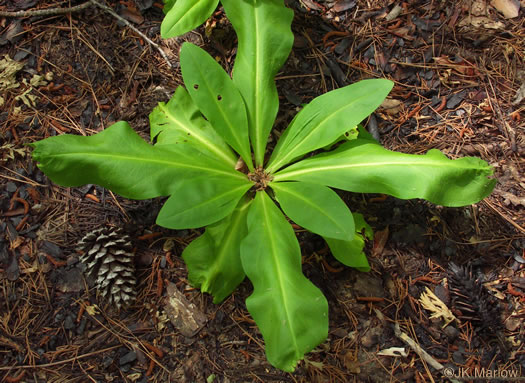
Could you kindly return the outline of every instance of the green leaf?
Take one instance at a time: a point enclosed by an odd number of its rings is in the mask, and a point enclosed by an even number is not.
[[[362,251],[362,243],[363,239],[356,234],[356,238],[351,241],[340,240],[327,237],[323,237],[327,243],[333,255],[338,261],[347,266],[352,267],[365,272],[369,271],[370,269],[366,256]]]
[[[203,152],[209,155],[213,155],[222,160],[233,168],[238,160],[230,148],[205,119],[195,105],[186,90],[182,87],[178,87],[175,93],[168,103],[160,102],[150,114],[151,139],[157,138],[155,146],[161,146],[167,149],[177,150],[177,146],[183,143],[187,143],[193,146],[198,150]]]
[[[357,213],[353,213],[353,216],[355,224],[355,231],[353,239],[349,241],[335,239],[323,236],[329,247],[333,255],[338,261],[347,266],[355,268],[361,271],[369,271],[370,267],[368,263],[367,258],[363,251],[365,241],[365,237],[369,239],[373,239],[373,232],[370,226],[366,222],[361,214]]]
[[[352,127],[357,125],[374,111],[382,102],[393,87],[393,82],[385,79],[369,79],[326,93],[316,98],[302,109],[283,133],[273,152],[267,167],[268,172],[273,172],[303,155],[307,153],[333,143]]]
[[[182,256],[188,268],[189,273],[188,278],[192,285],[204,292],[212,294],[214,298],[213,302],[217,304],[221,302],[232,293],[245,277],[240,258],[240,243],[247,233],[246,217],[251,200],[245,197],[230,215],[218,222],[207,227],[203,235],[190,243],[185,249]]]
[[[343,144],[333,152],[320,154],[294,164],[275,174],[273,182],[294,180],[319,184],[359,193],[384,193],[403,199],[422,198],[434,203],[446,206],[463,206],[478,202],[490,194],[497,180],[489,178],[493,173],[492,167],[479,158],[469,157],[451,160],[434,148],[424,155],[412,155],[389,151],[379,145],[368,140],[358,139]]]
[[[215,177],[210,179],[208,176],[199,176],[197,177],[189,177],[179,181],[176,189],[173,190],[172,195],[166,202],[160,211],[157,218],[157,224],[161,226],[173,229],[177,229],[198,228],[218,221],[230,214],[233,210],[241,198],[253,184],[246,177],[242,178],[226,177]]]
[[[367,223],[362,214],[358,213],[352,213],[355,225],[355,231],[356,235],[357,235],[364,240],[364,238],[371,240],[374,238],[374,234],[373,230],[368,223]]]
[[[285,7],[283,0],[221,0],[227,16],[231,22],[238,36],[238,48],[233,73],[233,79],[244,99],[247,109],[250,133],[250,137],[254,152],[256,165],[262,166],[264,158],[267,140],[274,123],[278,111],[279,103],[274,77],[287,59],[293,43],[293,34],[291,30],[291,24],[293,17],[293,11]]]
[[[257,324],[265,340],[267,357],[271,364],[285,371],[293,371],[297,363],[304,355],[326,339],[328,330],[328,304],[321,291],[303,275],[301,267],[301,253],[294,231],[281,212],[265,192],[257,192],[255,199],[250,207],[247,218],[248,234],[241,244],[241,259],[244,270],[254,287],[252,295],[246,301],[247,308]]]
[[[320,235],[347,241],[352,239],[354,235],[354,224],[352,214],[346,205],[334,191],[325,186],[302,182],[282,182],[274,183],[269,184],[274,191],[276,198],[285,214],[296,223],[301,226],[312,232]]]
[[[34,148],[33,159],[39,162],[38,166],[51,180],[60,185],[70,187],[91,183],[105,187],[127,198],[136,199],[144,199],[170,195],[180,180],[186,177],[207,175],[211,178],[219,176],[225,179],[246,180],[245,175],[234,170],[224,163],[199,153],[190,146],[180,145],[176,154],[174,152],[150,145],[146,142],[125,122],[118,122],[98,134],[87,137],[72,135],[63,135],[50,138],[30,144]]]
[[[165,39],[179,36],[192,30],[204,23],[213,13],[217,7],[219,0],[177,0],[176,2],[172,1],[165,1],[165,12],[166,14],[161,24],[161,37]]]
[[[183,43],[180,53],[181,68],[184,82],[192,99],[220,136],[241,155],[250,170],[253,170],[248,131],[248,123],[243,99],[232,80],[220,65],[204,50],[190,43]]]
[[[178,0],[164,0],[163,2],[163,4],[164,2],[163,9],[164,14],[168,13],[170,9],[174,6],[177,1]]]
[[[366,129],[363,125],[359,124],[357,128],[358,132],[358,136],[356,137],[351,138],[350,140],[357,138],[359,138],[365,140],[371,141],[372,143],[379,144],[379,143]]]

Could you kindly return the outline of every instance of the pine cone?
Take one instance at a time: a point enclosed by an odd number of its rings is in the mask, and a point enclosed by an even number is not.
[[[470,321],[480,334],[489,335],[495,334],[501,327],[500,312],[497,300],[489,293],[480,280],[474,277],[470,268],[463,266],[458,266],[453,263],[449,263],[449,289],[451,293],[453,307],[457,310],[461,312],[460,319]]]
[[[94,280],[99,294],[111,304],[115,305],[118,309],[131,303],[135,299],[136,293],[135,288],[136,282],[135,278],[134,255],[132,251],[132,245],[129,236],[120,229],[112,228],[102,228],[92,231],[83,237],[78,246],[83,253],[80,257],[80,261],[86,265],[86,274]]]

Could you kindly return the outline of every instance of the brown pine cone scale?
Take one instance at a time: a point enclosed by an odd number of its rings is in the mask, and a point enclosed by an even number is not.
[[[108,303],[112,304],[118,308],[128,305],[133,302],[136,296],[136,285],[133,247],[129,236],[120,229],[112,228],[101,228],[88,233],[79,243],[79,250],[83,252],[79,260],[86,265],[86,273],[94,282],[99,295],[105,299]]]

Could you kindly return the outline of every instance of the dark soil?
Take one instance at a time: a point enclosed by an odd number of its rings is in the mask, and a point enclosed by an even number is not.
[[[80,188],[62,188],[51,183],[32,162],[27,143],[63,133],[91,135],[120,120],[127,120],[143,137],[148,138],[148,114],[159,101],[166,101],[181,82],[177,51],[183,41],[191,41],[212,52],[229,71],[235,56],[235,34],[219,9],[204,27],[179,38],[162,41],[158,33],[163,12],[151,1],[110,1],[108,5],[159,44],[175,67],[170,68],[158,52],[138,35],[95,6],[66,16],[0,18],[0,61],[6,55],[23,65],[9,81],[0,76],[0,139],[0,382],[429,382],[445,380],[446,372],[473,374],[475,369],[525,377],[525,256],[524,101],[519,99],[519,89],[525,89],[525,36],[523,0],[518,17],[508,19],[484,1],[436,2],[404,1],[397,16],[390,13],[398,3],[390,1],[343,0],[334,2],[288,1],[295,12],[293,53],[278,77],[281,107],[273,141],[304,103],[325,92],[364,78],[385,77],[397,82],[387,101],[367,123],[368,129],[389,149],[418,154],[436,147],[452,158],[475,155],[493,164],[498,183],[492,195],[472,207],[445,208],[420,201],[403,201],[379,195],[341,194],[352,210],[363,213],[377,235],[365,248],[373,271],[365,273],[341,267],[318,236],[296,229],[303,253],[305,274],[325,293],[330,305],[329,339],[311,352],[292,375],[275,369],[266,361],[262,338],[243,304],[252,287],[247,281],[221,305],[213,305],[211,297],[191,288],[180,252],[199,234],[199,230],[169,231],[153,224],[162,201],[129,201],[91,184]],[[86,233],[104,226],[122,227],[131,237],[136,253],[138,299],[131,307],[118,311],[104,304],[84,277],[76,246]],[[174,288],[192,303],[193,315],[203,314],[206,322],[194,336],[170,323],[166,302]],[[432,311],[422,306],[421,296],[428,287],[458,319],[445,327],[443,318],[430,315],[445,313],[443,306]],[[68,2],[0,0],[0,11],[68,6]],[[440,369],[435,362],[453,370]]]

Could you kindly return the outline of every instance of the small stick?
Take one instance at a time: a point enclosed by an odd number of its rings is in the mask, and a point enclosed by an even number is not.
[[[77,361],[80,359],[88,357],[99,354],[102,354],[115,349],[121,347],[121,345],[116,345],[107,348],[91,352],[86,354],[80,355],[67,359],[44,364],[36,365],[9,366],[0,367],[0,371],[7,371],[13,369],[13,368],[24,369],[46,368]]]
[[[166,260],[170,267],[171,268],[175,268],[175,263],[171,258],[171,251],[167,251],[169,252],[166,252],[165,257],[166,255]]]
[[[30,209],[29,204],[26,200],[19,197],[17,197],[12,199],[12,202],[17,202],[21,203],[24,207],[24,214],[28,214],[28,213]]]
[[[94,0],[90,0],[86,2],[77,6],[66,8],[52,8],[37,10],[10,11],[0,11],[0,16],[7,17],[17,18],[26,17],[47,16],[60,15],[67,14],[80,11],[86,9],[94,4]]]
[[[417,106],[409,112],[406,116],[405,121],[415,116],[422,108],[422,106]]]
[[[335,36],[339,36],[346,37],[350,35],[351,34],[347,31],[330,31],[324,35],[322,39],[323,43],[326,47],[327,43],[327,41],[330,37]]]
[[[20,231],[27,222],[29,217],[27,214],[19,223],[16,227],[15,229],[17,232]]]
[[[161,358],[164,356],[164,352],[159,348],[147,342],[143,342],[143,345],[150,351],[154,353],[160,358]]]
[[[162,233],[160,232],[155,232],[151,233],[147,233],[142,235],[136,238],[139,240],[141,240],[141,241],[154,239],[162,235]]]
[[[68,265],[66,261],[59,261],[54,258],[50,255],[49,254],[45,254],[46,259],[52,264],[56,267],[60,267]]]
[[[145,375],[149,377],[150,376],[152,375],[154,367],[155,367],[155,363],[153,359],[150,359],[148,370],[146,371]]]
[[[24,17],[47,16],[68,14],[74,12],[80,11],[94,5],[113,16],[114,17],[132,30],[157,50],[171,69],[173,66],[169,60],[165,52],[161,49],[159,45],[154,42],[125,19],[120,16],[112,9],[96,0],[90,0],[77,6],[66,8],[52,8],[40,10],[32,10],[11,12],[7,11],[0,11],[0,16],[7,17]]]
[[[156,296],[159,297],[162,295],[163,287],[162,272],[159,268],[157,271],[157,285]]]
[[[100,203],[100,199],[96,196],[92,194],[88,193],[84,196],[87,198],[97,203]]]
[[[76,323],[80,323],[82,317],[85,311],[86,307],[86,303],[81,302],[80,305],[79,311],[77,315],[76,322]]]
[[[440,363],[430,355],[420,346],[404,332],[402,332],[398,323],[395,323],[394,328],[394,332],[396,337],[397,337],[405,343],[411,348],[425,361],[432,367],[438,371],[441,372],[445,371],[444,374],[447,379],[454,383],[460,383],[460,381],[456,379],[453,379],[453,376],[448,376],[448,369]]]
[[[435,113],[439,113],[440,112],[445,108],[447,100],[445,96],[442,96],[442,99],[440,105],[435,109]]]
[[[17,189],[13,195],[10,201],[9,208],[9,210],[12,210],[14,208],[16,200],[14,199],[18,198],[20,188],[17,188]]]
[[[5,377],[5,381],[9,383],[15,383],[20,382],[25,375],[26,371],[24,369],[18,376],[14,377],[7,376]]]
[[[359,296],[355,299],[359,302],[376,303],[383,302],[385,299],[381,297],[361,297]]]
[[[411,285],[413,285],[418,282],[421,281],[430,282],[428,283],[436,284],[440,284],[440,282],[431,278],[432,277],[424,276],[420,276],[411,281]]]
[[[10,217],[24,214],[24,208],[16,208],[18,209],[14,209],[10,210],[3,214],[4,217]]]
[[[20,345],[13,340],[7,337],[0,335],[0,345],[5,345],[14,349],[20,353],[24,353],[25,351],[25,349]]]
[[[439,371],[443,370],[444,366],[438,362],[431,356],[420,346],[404,332],[402,332],[398,323],[395,323],[394,330],[395,335],[414,350],[415,352],[431,366],[435,369]]]
[[[338,273],[344,270],[344,267],[335,268],[330,265],[324,258],[321,258],[321,260],[323,264],[328,271],[332,273]]]
[[[164,59],[170,68],[173,68],[173,66],[170,62],[165,52],[161,49],[159,45],[154,42],[150,39],[144,34],[125,19],[120,16],[112,9],[104,4],[103,4],[96,0],[91,0],[91,2],[111,15],[128,27],[136,33],[146,41],[158,51]]]

